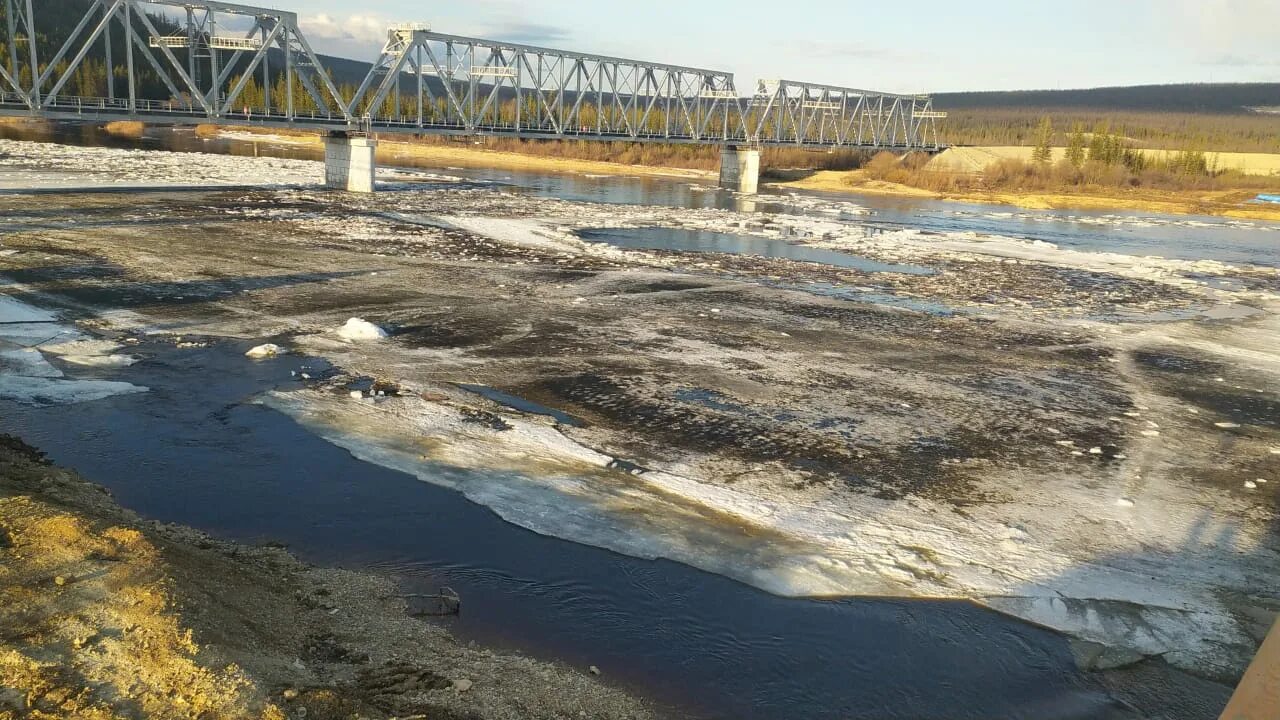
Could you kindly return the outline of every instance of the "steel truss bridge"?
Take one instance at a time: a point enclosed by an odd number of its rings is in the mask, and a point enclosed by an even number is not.
[[[91,121],[136,120],[154,124],[247,124],[349,133],[445,134],[700,144],[749,147],[775,146],[940,151],[936,122],[946,114],[934,111],[930,97],[887,93],[784,80],[760,82],[747,95],[728,72],[632,60],[443,34],[421,25],[394,26],[371,71],[351,97],[341,93],[303,33],[295,13],[208,0],[93,0],[69,37],[50,56],[42,57],[34,39],[41,30],[43,0],[3,0],[6,57],[0,59],[0,115]],[[114,70],[101,98],[73,94],[93,62]],[[251,80],[262,88],[282,87],[250,105],[245,96]],[[146,81],[163,83],[166,99],[141,98]]]

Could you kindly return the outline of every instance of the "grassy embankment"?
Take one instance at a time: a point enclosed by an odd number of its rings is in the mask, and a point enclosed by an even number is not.
[[[958,201],[1004,204],[1030,209],[1137,210],[1175,214],[1196,214],[1280,221],[1280,207],[1247,202],[1261,193],[1280,193],[1280,174],[1267,174],[1280,170],[1280,155],[1254,154],[1223,154],[1208,161],[1221,164],[1201,173],[1174,170],[1180,153],[1161,150],[1137,151],[1149,156],[1148,167],[1141,170],[1089,161],[1078,167],[1063,159],[1066,149],[1056,148],[1050,162],[1039,163],[1029,160],[1032,148],[956,148],[931,159],[921,156],[903,160],[888,154],[878,156],[857,170],[842,172],[791,172],[779,186],[822,191],[853,192],[933,198]]]

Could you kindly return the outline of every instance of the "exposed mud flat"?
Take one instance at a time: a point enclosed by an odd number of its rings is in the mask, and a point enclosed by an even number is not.
[[[113,196],[3,197],[6,296],[109,331],[272,339],[335,363],[342,372],[303,389],[260,398],[359,456],[454,488],[528,529],[643,557],[671,558],[784,595],[967,598],[1070,635],[1084,667],[1115,667],[1154,657],[1217,682],[1237,678],[1280,606],[1276,501],[1280,480],[1278,280],[1275,267],[1085,251],[1015,238],[878,229],[848,219],[576,203],[526,197],[486,188],[440,186],[360,198],[302,190]],[[765,238],[856,255],[878,263],[876,272],[778,257],[620,248],[583,239],[582,231],[657,227]],[[354,342],[336,332],[353,315],[387,328],[388,339]],[[363,376],[394,384],[395,394],[353,399],[350,382]],[[933,303],[947,312],[917,312],[876,298]],[[459,385],[483,386],[505,394],[492,400]],[[932,273],[885,272],[900,265],[928,268]]]

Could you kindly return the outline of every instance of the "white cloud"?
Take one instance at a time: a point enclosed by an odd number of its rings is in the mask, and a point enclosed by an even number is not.
[[[1280,26],[1280,3],[1275,0],[1180,0],[1174,2],[1150,1],[1153,17],[1164,18],[1173,44],[1189,50],[1192,57],[1207,65],[1254,66],[1268,66],[1276,64],[1277,53],[1276,28]]]
[[[336,17],[326,14],[300,16],[299,23],[304,34],[314,43],[324,45],[354,46],[365,48],[365,54],[373,55],[386,39],[388,29],[396,22],[374,14],[357,14],[344,17]]]

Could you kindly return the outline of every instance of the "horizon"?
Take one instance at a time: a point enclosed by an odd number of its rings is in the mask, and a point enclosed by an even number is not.
[[[1280,4],[1266,0],[1136,1],[1119,6],[1099,0],[1082,0],[1070,13],[1003,0],[959,7],[941,0],[922,0],[911,16],[931,19],[911,26],[912,37],[897,41],[890,35],[903,24],[903,13],[879,6],[851,6],[831,0],[800,0],[784,15],[762,23],[723,0],[679,6],[678,16],[648,8],[599,4],[583,6],[564,0],[546,0],[534,7],[509,0],[481,0],[463,5],[438,6],[425,18],[421,7],[406,0],[369,0],[357,14],[342,0],[261,0],[263,4],[297,12],[303,29],[320,53],[366,62],[374,59],[391,24],[426,21],[437,32],[733,72],[741,90],[760,80],[779,78],[900,93],[1025,92],[1161,85],[1230,85],[1280,82],[1280,56],[1273,51],[1270,30],[1280,24]],[[790,36],[806,38],[802,43],[782,41]],[[850,38],[846,27],[860,31],[860,37]]]

